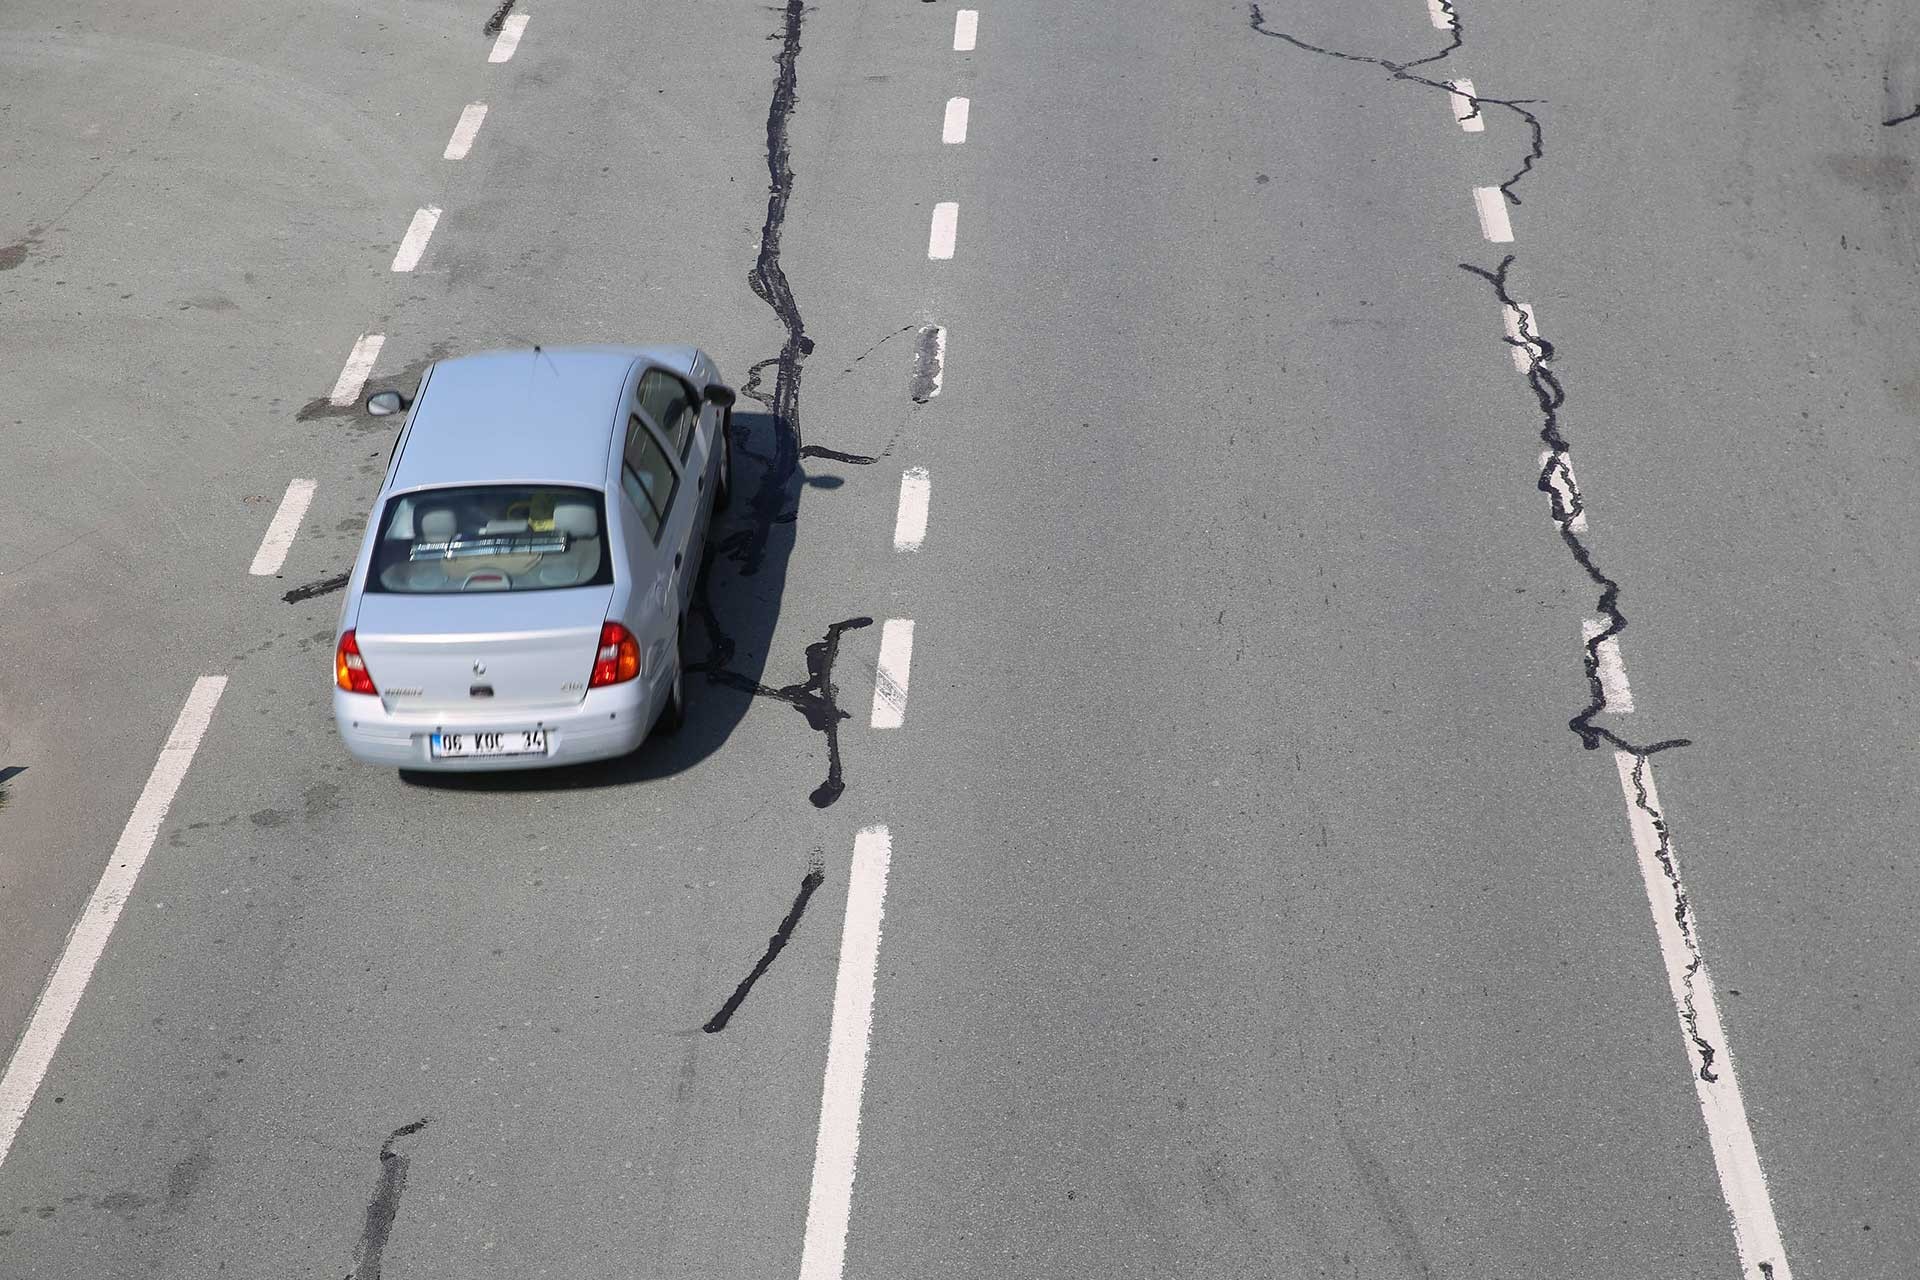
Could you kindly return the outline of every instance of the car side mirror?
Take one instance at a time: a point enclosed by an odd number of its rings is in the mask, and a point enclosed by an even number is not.
[[[706,387],[703,393],[703,398],[707,403],[724,408],[734,404],[736,397],[733,390],[721,384],[711,384]]]
[[[411,402],[399,392],[394,390],[384,390],[373,393],[366,399],[366,412],[373,417],[388,416],[403,412],[409,407]]]

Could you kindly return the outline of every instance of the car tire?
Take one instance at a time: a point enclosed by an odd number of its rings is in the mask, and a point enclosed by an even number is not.
[[[719,426],[720,460],[714,498],[714,510],[725,511],[730,505],[733,495],[733,458],[731,442],[731,409],[723,411]]]
[[[685,723],[687,703],[685,673],[682,655],[684,648],[684,622],[677,634],[673,657],[674,667],[667,698],[655,723],[656,732],[671,734]]]

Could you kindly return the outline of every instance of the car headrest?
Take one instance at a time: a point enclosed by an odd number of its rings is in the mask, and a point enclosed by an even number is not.
[[[555,503],[553,510],[553,525],[556,530],[578,538],[590,538],[598,535],[598,515],[592,503],[581,501],[560,501]]]
[[[450,542],[458,532],[458,521],[454,509],[446,506],[422,507],[419,513],[417,523],[420,540],[433,543]]]

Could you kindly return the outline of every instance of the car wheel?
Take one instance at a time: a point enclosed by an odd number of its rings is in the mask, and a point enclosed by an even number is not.
[[[656,730],[662,733],[673,733],[685,722],[687,701],[685,675],[682,655],[684,648],[684,623],[677,634],[673,660],[673,675],[666,702],[656,721]]]
[[[714,502],[714,510],[725,510],[730,504],[733,493],[733,480],[731,434],[731,410],[723,412],[719,428],[720,449],[721,453]]]

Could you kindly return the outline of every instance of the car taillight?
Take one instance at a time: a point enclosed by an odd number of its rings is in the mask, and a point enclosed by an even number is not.
[[[640,655],[637,640],[623,625],[610,621],[603,624],[589,687],[602,687],[634,679],[640,674]]]
[[[336,653],[336,681],[339,688],[353,693],[377,696],[377,690],[371,679],[357,644],[354,630],[349,629],[341,636]]]

